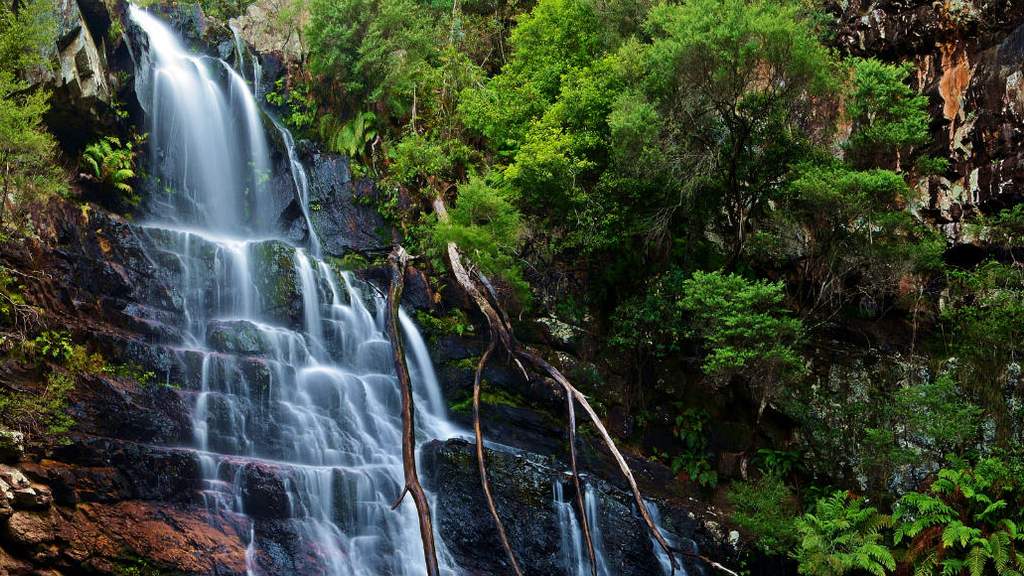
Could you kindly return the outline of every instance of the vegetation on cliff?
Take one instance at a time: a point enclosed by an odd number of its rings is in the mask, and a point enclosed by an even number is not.
[[[506,305],[587,328],[594,336],[605,376],[619,382],[626,396],[621,431],[651,443],[663,421],[701,409],[714,414],[706,428],[713,442],[688,442],[684,433],[653,441],[647,448],[707,487],[720,477],[737,485],[731,492],[742,524],[758,539],[799,529],[804,541],[777,541],[767,551],[796,559],[805,573],[889,573],[899,563],[949,573],[992,570],[930,560],[923,541],[892,536],[882,513],[914,494],[927,494],[932,480],[994,460],[1013,467],[1022,439],[1017,414],[1015,313],[1022,293],[1014,253],[1020,240],[1013,211],[978,219],[986,257],[967,262],[949,259],[946,238],[918,210],[919,184],[948,169],[948,161],[928,155],[932,124],[927,99],[912,88],[909,63],[848,57],[831,46],[830,15],[818,6],[781,0],[695,0],[679,3],[543,0],[533,5],[460,3],[312,2],[308,29],[310,85],[326,135],[372,112],[374,133],[355,154],[366,170],[390,184],[403,209],[392,214],[417,249],[435,257],[454,238],[502,289]],[[797,456],[783,474],[729,470],[720,463],[728,451],[756,464],[758,450]],[[439,196],[454,204],[455,224],[435,222],[429,202]],[[730,439],[714,432],[719,415],[746,430]],[[772,481],[778,490],[742,488]],[[893,515],[897,533],[907,513]],[[747,417],[727,416],[728,405]]]
[[[974,241],[969,258],[954,249],[922,206],[922,187],[950,168],[931,146],[935,122],[906,62],[849,56],[833,44],[832,19],[825,6],[792,0],[538,0],[309,0],[303,41],[308,57],[266,95],[293,130],[351,158],[355,171],[382,182],[381,210],[405,235],[405,244],[442,275],[448,243],[455,242],[493,283],[512,318],[548,317],[586,334],[580,353],[598,364],[608,398],[593,390],[617,434],[672,468],[696,495],[728,502],[733,521],[759,550],[806,574],[1016,574],[1024,570],[1021,469],[1024,465],[1024,403],[1019,360],[1024,314],[1024,274],[1019,263],[1024,216],[1019,206],[971,215]],[[54,139],[42,124],[49,96],[26,80],[54,42],[49,2],[33,0],[0,7],[0,237],[31,234],[30,206],[66,188]],[[0,394],[0,422],[58,440],[69,430],[66,401],[75,378],[111,369],[65,337],[26,322],[17,273],[0,267],[0,321],[28,345],[4,349],[39,363],[47,384],[41,395]],[[81,161],[90,181],[134,201],[134,143],[104,134],[86,149]],[[250,2],[209,1],[206,12],[225,19],[243,12]],[[466,318],[457,312],[435,323],[469,332]],[[434,216],[437,197],[451,205],[447,221]]]

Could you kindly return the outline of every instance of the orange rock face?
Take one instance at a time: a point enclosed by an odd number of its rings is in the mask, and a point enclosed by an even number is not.
[[[8,522],[5,541],[22,556],[37,565],[51,565],[55,567],[82,567],[102,573],[119,573],[125,566],[135,566],[144,558],[145,566],[158,570],[186,574],[245,574],[245,546],[232,521],[240,519],[227,518],[213,526],[204,510],[182,508],[142,501],[124,501],[113,504],[85,503],[71,509],[54,507],[46,511],[19,511],[14,513]],[[18,563],[5,552],[0,558],[10,558],[10,574],[17,574]]]

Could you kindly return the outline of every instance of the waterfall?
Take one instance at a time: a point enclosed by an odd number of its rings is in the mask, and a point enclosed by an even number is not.
[[[581,526],[579,521],[575,497],[566,499],[562,482],[557,479],[553,484],[553,502],[558,520],[561,560],[568,576],[588,576],[592,574],[589,557]],[[600,494],[587,482],[584,489],[584,506],[596,559],[598,576],[613,576],[608,566],[601,534],[599,508]]]
[[[159,188],[148,207],[149,219],[139,228],[155,252],[147,256],[177,270],[175,300],[181,308],[180,341],[170,349],[192,404],[193,440],[202,479],[202,498],[213,522],[230,519],[244,536],[249,575],[324,574],[347,576],[410,575],[424,573],[417,517],[411,498],[394,511],[390,510],[402,487],[400,396],[385,325],[386,301],[349,272],[339,271],[319,258],[319,244],[309,221],[308,181],[289,132],[261,110],[243,76],[219,59],[189,53],[164,22],[132,5],[129,19],[143,31],[142,47],[133,46],[137,91],[150,124],[149,172]],[[419,438],[444,438],[451,434],[439,386],[424,341],[404,311],[400,316],[416,397]],[[294,190],[311,231],[308,246],[295,246],[283,238],[268,177],[271,166],[266,130],[279,130],[286,145]],[[442,541],[437,540],[444,574],[455,573]],[[236,37],[236,64],[245,64],[244,46]]]
[[[652,535],[651,538],[651,544],[659,562],[662,572],[666,576],[689,576],[685,566],[681,565],[674,572],[669,557]],[[660,512],[657,506],[652,502],[644,500],[644,504],[653,522],[670,547],[677,549],[685,549],[670,532],[666,531],[663,527]],[[689,545],[696,547],[694,543],[688,542]]]

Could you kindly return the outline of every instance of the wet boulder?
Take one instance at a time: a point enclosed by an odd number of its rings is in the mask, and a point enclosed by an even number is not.
[[[563,516],[561,521],[555,495],[560,485],[563,503],[574,498],[564,464],[528,453],[488,450],[488,469],[497,509],[504,522],[512,547],[526,574],[569,575],[560,535],[568,528]],[[425,483],[436,495],[437,527],[450,551],[468,575],[506,573],[509,569],[481,490],[472,444],[462,440],[432,441],[423,447],[422,457]],[[631,495],[595,477],[586,478],[591,496],[596,498],[595,544],[600,548],[610,573],[625,576],[649,576],[662,573],[661,565],[645,526],[633,507]],[[671,535],[674,541],[688,543],[687,534]]]

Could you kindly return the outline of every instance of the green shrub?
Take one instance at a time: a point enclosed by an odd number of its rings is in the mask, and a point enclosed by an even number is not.
[[[753,482],[737,482],[730,487],[726,497],[734,507],[731,518],[734,523],[753,537],[755,545],[763,552],[770,555],[784,555],[790,552],[797,542],[794,522],[796,518],[797,504],[791,491],[780,478],[765,476]]]
[[[896,562],[892,551],[885,545],[882,530],[892,526],[892,518],[878,513],[875,508],[865,505],[864,499],[855,497],[844,491],[838,491],[830,496],[818,500],[813,513],[808,513],[797,519],[795,524],[801,542],[792,556],[798,561],[800,574],[808,576],[842,576],[853,573],[865,572],[878,576],[883,576],[895,570]]]

